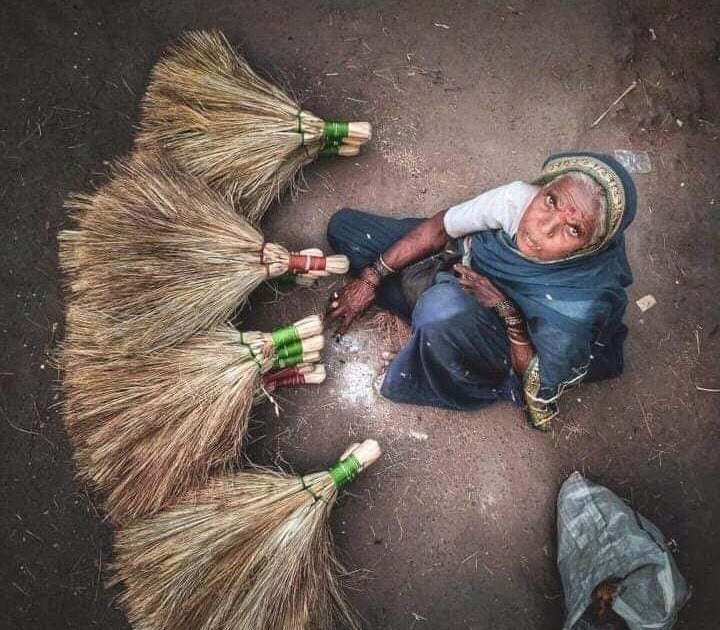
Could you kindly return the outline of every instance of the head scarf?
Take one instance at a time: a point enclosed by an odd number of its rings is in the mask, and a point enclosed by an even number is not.
[[[622,371],[622,345],[628,329],[621,322],[627,303],[625,288],[632,283],[632,274],[625,255],[624,232],[635,217],[637,201],[635,186],[627,170],[610,156],[585,152],[554,154],[547,159],[537,182],[540,186],[568,173],[581,172],[589,176],[603,188],[606,198],[608,234],[598,242],[559,261],[545,262],[533,260],[521,254],[509,236],[501,231],[480,231],[472,237],[470,256],[472,267],[485,275],[502,290],[524,313],[536,354],[525,376],[525,395],[531,422],[540,429],[556,414],[556,401],[564,388],[585,378],[595,380],[617,375]]]

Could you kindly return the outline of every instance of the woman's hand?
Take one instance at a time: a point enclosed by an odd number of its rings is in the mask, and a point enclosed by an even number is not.
[[[376,289],[371,285],[379,283],[379,278],[370,270],[363,270],[362,277],[350,280],[337,292],[331,298],[326,314],[327,321],[338,320],[339,323],[334,334],[342,335],[347,331],[354,320],[361,314],[374,302],[376,295]]]
[[[466,266],[461,264],[456,264],[453,268],[458,275],[458,282],[466,291],[472,295],[485,307],[492,308],[507,299],[505,295],[493,285],[489,279]],[[506,323],[504,322],[510,343],[510,357],[513,370],[520,376],[524,375],[535,352],[531,342],[520,319],[520,323],[508,328]],[[522,316],[518,309],[516,316]]]
[[[463,289],[472,295],[484,306],[488,308],[492,308],[499,303],[507,299],[503,293],[493,285],[489,279],[466,266],[459,263],[453,266],[453,270],[457,275],[459,284],[463,287]]]

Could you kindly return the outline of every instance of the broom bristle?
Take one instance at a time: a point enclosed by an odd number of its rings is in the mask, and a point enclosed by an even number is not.
[[[173,499],[205,482],[212,471],[236,461],[247,426],[252,397],[261,383],[261,374],[272,367],[269,359],[262,363],[239,340],[239,333],[228,325],[194,336],[182,345],[162,350],[147,356],[129,357],[110,352],[86,338],[75,309],[69,321],[67,337],[62,351],[65,425],[76,448],[76,460],[80,475],[93,483],[106,498],[107,511],[114,520],[122,523],[156,512]]]
[[[204,180],[230,199],[248,219],[257,224],[272,201],[289,188],[294,190],[296,180],[303,166],[314,160],[325,145],[326,126],[324,121],[305,109],[277,86],[259,76],[219,32],[192,32],[184,35],[154,67],[142,106],[141,130],[136,139],[136,146],[167,151],[184,167]],[[373,133],[368,122],[347,123],[347,137],[367,141]],[[354,149],[346,147],[337,152],[348,156]]]
[[[107,326],[103,332],[108,344],[128,351],[150,351],[182,341],[198,330],[205,329],[226,319],[268,275],[284,273],[290,256],[284,248],[274,246],[262,265],[263,236],[234,212],[230,205],[199,180],[181,172],[165,159],[149,154],[136,154],[132,160],[121,162],[116,166],[113,180],[94,194],[74,197],[67,204],[72,211],[76,229],[62,232],[59,237],[61,262],[71,298],[85,309],[103,315]]]
[[[349,449],[348,459],[330,472],[315,473],[302,478],[269,471],[249,471],[214,479],[202,490],[190,494],[185,500],[152,518],[144,520],[118,532],[116,546],[115,582],[124,582],[125,590],[121,598],[132,624],[145,630],[177,630],[189,628],[216,630],[231,628],[238,630],[332,630],[338,622],[359,629],[359,621],[341,591],[340,582],[344,571],[335,556],[328,520],[328,512],[336,500],[338,488],[353,477],[342,471],[354,461],[363,469],[379,454],[379,447],[364,443]]]
[[[185,34],[154,67],[142,107],[142,129],[137,138],[138,147],[163,147],[192,173],[200,176],[229,197],[251,221],[259,221],[270,202],[291,184],[298,171],[315,157],[322,147],[322,120],[301,109],[298,103],[276,86],[257,75],[242,56],[235,51],[221,33],[194,32]],[[280,164],[286,164],[282,182],[275,179]]]

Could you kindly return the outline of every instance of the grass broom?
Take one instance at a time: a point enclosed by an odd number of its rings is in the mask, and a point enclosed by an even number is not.
[[[212,471],[234,463],[246,432],[251,405],[263,390],[263,375],[273,368],[281,368],[319,360],[324,338],[316,334],[276,347],[272,341],[244,343],[242,334],[228,324],[195,335],[182,344],[147,355],[125,356],[87,342],[84,325],[94,332],[96,325],[72,307],[68,311],[67,335],[62,350],[65,427],[75,446],[75,459],[80,476],[94,485],[106,498],[106,507],[111,519],[121,523],[156,512],[171,500],[206,481]]]
[[[380,456],[379,445],[372,439],[359,444],[353,444],[329,470],[301,477],[268,471],[247,471],[213,479],[208,485],[167,510],[118,532],[115,542],[115,582],[124,582],[125,590],[120,599],[134,628],[145,630],[181,630],[334,630],[340,622],[357,629],[359,625],[339,585],[342,569],[335,555],[327,518],[340,490]]]
[[[321,275],[347,272],[348,262],[345,256],[319,256],[316,249],[293,254],[279,244],[265,242],[262,235],[231,208],[230,204],[197,179],[182,172],[169,161],[152,154],[139,154],[115,167],[115,178],[92,195],[78,195],[67,204],[73,211],[75,227],[60,233],[60,259],[70,298],[103,322],[98,333],[105,343],[128,353],[148,352],[183,341],[196,332],[227,320],[257,286],[267,279],[294,271]]]
[[[136,147],[167,151],[183,168],[200,177],[231,200],[238,210],[254,224],[258,223],[271,202],[292,185],[301,169],[319,155],[357,156],[361,144],[370,139],[372,131],[369,123],[324,121],[302,107],[278,87],[259,76],[219,32],[194,31],[184,34],[155,66],[142,105],[141,130],[136,139]]]

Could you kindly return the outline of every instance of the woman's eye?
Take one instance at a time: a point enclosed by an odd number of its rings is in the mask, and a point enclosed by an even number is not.
[[[545,198],[546,205],[550,207],[555,207],[555,200],[552,195],[548,194]]]
[[[573,226],[569,226],[569,233],[572,237],[577,238],[581,236],[581,232],[580,231],[577,227]]]

